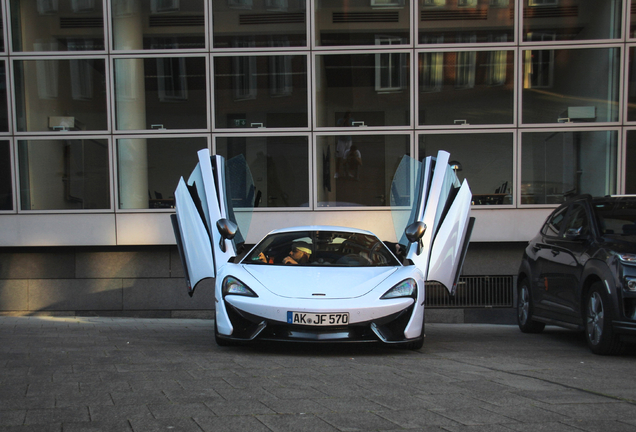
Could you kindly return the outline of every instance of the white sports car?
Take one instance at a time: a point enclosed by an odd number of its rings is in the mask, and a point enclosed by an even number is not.
[[[220,345],[260,340],[318,342],[382,342],[412,349],[421,349],[424,339],[424,316],[425,280],[440,281],[453,295],[468,245],[474,221],[469,215],[472,195],[466,181],[461,185],[448,162],[449,154],[442,151],[435,158],[429,157],[421,163],[407,157],[400,164],[391,187],[391,201],[398,242],[392,244],[383,242],[370,232],[358,229],[326,226],[308,226],[281,229],[271,232],[241,258],[239,252],[245,235],[246,207],[234,209],[228,203],[241,202],[241,197],[231,196],[226,185],[235,180],[226,176],[226,161],[220,156],[210,156],[209,150],[200,150],[198,164],[186,183],[182,177],[175,192],[176,212],[172,221],[190,295],[199,281],[206,278],[215,278],[216,313],[215,340]],[[244,163],[239,182],[244,193],[242,202],[254,202],[253,187],[245,185],[251,177]]]

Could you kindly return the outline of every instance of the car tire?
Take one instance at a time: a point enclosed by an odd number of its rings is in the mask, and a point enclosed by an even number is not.
[[[523,333],[539,333],[543,331],[545,326],[545,323],[533,320],[534,308],[530,287],[527,279],[522,279],[518,284],[517,320],[519,328]]]
[[[609,298],[604,286],[601,282],[595,282],[590,288],[585,299],[585,333],[587,342],[590,349],[593,353],[601,355],[617,355],[622,353],[625,349],[625,344],[620,341],[619,335],[615,334],[612,328],[612,322],[614,317]]]

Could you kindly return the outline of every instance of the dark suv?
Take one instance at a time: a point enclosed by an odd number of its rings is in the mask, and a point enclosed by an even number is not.
[[[636,342],[636,195],[624,196],[593,197],[585,195],[574,198],[557,208],[548,218],[538,234],[530,241],[525,251],[519,271],[518,286],[518,325],[522,332],[531,333],[542,332],[546,323],[584,331],[590,349],[597,354],[618,354],[623,351],[627,342]]]

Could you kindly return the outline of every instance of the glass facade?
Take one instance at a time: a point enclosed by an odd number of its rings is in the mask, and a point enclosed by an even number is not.
[[[575,193],[636,193],[636,181],[628,168],[636,158],[636,27],[631,1],[522,0],[218,0],[7,0],[1,17],[8,39],[0,38],[0,208],[3,214],[30,212],[171,212],[178,175],[187,175],[196,161],[196,151],[206,147],[229,158],[245,157],[255,182],[256,211],[390,210],[390,184],[403,154],[421,159],[447,149],[458,166],[457,176],[469,179],[477,208],[551,207]]]

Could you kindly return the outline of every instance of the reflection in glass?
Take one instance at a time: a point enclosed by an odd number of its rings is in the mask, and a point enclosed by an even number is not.
[[[578,131],[574,132],[522,132],[521,169],[521,204],[558,204],[577,194],[590,194],[594,196],[601,196],[616,193],[617,131]]]
[[[350,117],[346,126],[406,126],[410,124],[410,80],[409,75],[410,55],[406,53],[381,52],[376,54],[316,55],[316,109],[317,125],[323,127],[343,126],[342,119],[346,116]]]
[[[0,61],[0,132],[8,132],[9,128],[9,119],[7,86],[6,65],[5,61]]]
[[[570,0],[525,0],[523,12],[523,41],[532,42],[574,40],[612,39],[621,38],[622,1],[618,0],[594,1]]]
[[[112,0],[113,40],[115,50],[168,49],[205,49],[205,23],[204,0]]]
[[[229,161],[238,156],[244,157],[251,172],[255,189],[253,194],[247,194],[254,197],[254,206],[266,208],[275,207],[309,207],[309,169],[308,136],[264,136],[262,137],[216,137],[216,153],[222,155]],[[244,196],[244,193],[233,193],[233,196]],[[230,186],[245,189],[240,184]]]
[[[390,190],[393,177],[403,156],[410,154],[410,137],[406,135],[375,135],[342,135],[318,136],[316,142],[316,183],[318,207],[340,207],[363,206],[376,207],[390,205]]]
[[[419,44],[428,44],[455,43],[461,44],[472,43],[505,43],[514,41],[514,28],[515,0],[492,0],[488,1],[466,0],[449,1],[445,0],[421,0],[419,8]]]
[[[216,128],[285,127],[308,127],[307,57],[303,55],[282,55],[278,56],[214,57],[215,87],[214,91]]]
[[[464,52],[428,52],[419,54],[419,125],[488,124],[511,124],[513,120],[514,88],[514,55],[512,51],[468,51]]]
[[[471,134],[424,134],[419,136],[419,161],[428,156],[436,156],[439,150],[450,152],[452,161],[457,163],[456,173],[461,183],[465,179],[469,179],[474,205],[486,205],[511,204],[514,195],[513,184],[513,133],[475,133]]]
[[[22,210],[62,210],[85,209],[110,209],[109,151],[107,139],[71,139],[69,140],[24,140],[18,141],[20,196]]]
[[[626,136],[625,174],[625,194],[636,194],[636,173],[633,168],[636,164],[636,130],[628,130]]]
[[[25,52],[38,51],[101,51],[105,49],[104,40],[104,28],[102,0],[10,0],[12,41],[13,50]]]
[[[11,172],[10,141],[0,141],[0,210],[13,210],[13,189]]]
[[[207,140],[204,136],[190,138],[143,138],[117,139],[118,177],[119,209],[138,208],[149,208],[153,209],[174,208],[174,192],[181,176],[190,171],[198,162],[197,151],[207,147]]]
[[[162,57],[160,58],[119,58],[114,61],[116,120],[118,130],[169,129],[207,129],[207,87],[205,57]]]
[[[589,49],[523,50],[523,64],[522,117],[523,123],[606,122],[618,121],[619,80],[620,72],[620,48],[593,48]]]
[[[80,58],[76,59],[42,60],[18,60],[14,61],[15,79],[17,131],[57,131],[61,130],[82,131],[107,130],[107,113],[105,71],[105,61],[101,59]]]
[[[628,101],[627,108],[627,121],[636,121],[636,49],[630,46],[629,51],[628,78],[626,96]]]
[[[320,46],[367,45],[379,45],[388,43],[393,44],[409,44],[410,0],[356,0],[344,2],[340,0],[316,0],[316,44]]]
[[[307,46],[307,29],[306,6],[307,0],[218,0],[211,3],[213,10],[214,48],[241,48],[292,47]]]

